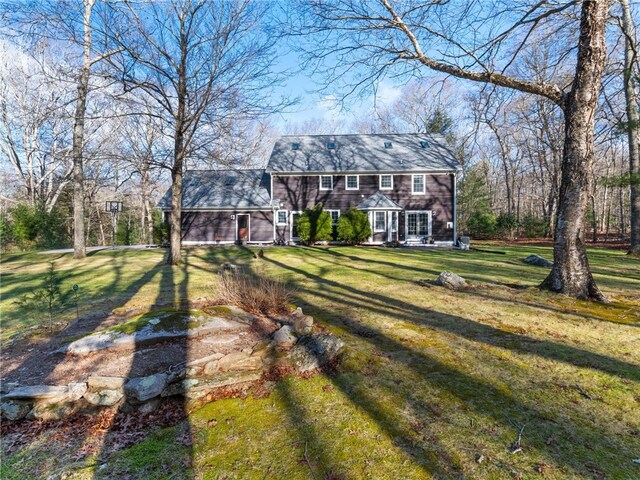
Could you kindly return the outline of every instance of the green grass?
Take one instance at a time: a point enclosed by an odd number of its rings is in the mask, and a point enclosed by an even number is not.
[[[80,263],[65,256],[56,261],[68,284],[79,283],[84,293],[81,312],[123,310],[144,305],[183,305],[186,298],[215,297],[216,266],[227,261],[245,265],[260,274],[288,280],[295,290],[295,302],[327,329],[341,336],[349,346],[336,372],[306,379],[289,377],[274,384],[269,397],[218,400],[195,411],[179,426],[162,430],[111,458],[101,469],[88,460],[68,461],[84,440],[63,448],[41,440],[4,459],[1,478],[24,478],[34,472],[67,473],[72,478],[111,478],[128,474],[136,478],[368,478],[640,478],[640,465],[631,462],[640,456],[640,261],[618,251],[599,249],[588,252],[596,281],[613,303],[596,304],[536,290],[548,270],[524,264],[521,259],[532,252],[551,259],[551,248],[487,245],[487,249],[505,251],[505,255],[476,252],[334,247],[265,249],[265,259],[253,261],[249,248],[185,249],[186,265],[171,268],[162,264],[162,252],[101,252]],[[2,307],[4,340],[39,320],[31,314],[20,310],[11,301],[38,284],[38,275],[46,269],[48,256],[26,255],[3,260]],[[444,269],[456,272],[471,282],[469,289],[458,292],[418,285],[417,280],[432,280]],[[523,451],[512,455],[509,447],[524,424]],[[175,441],[186,433],[194,440],[190,447]],[[62,450],[53,458],[43,453],[55,448]],[[76,314],[68,310],[62,319]]]

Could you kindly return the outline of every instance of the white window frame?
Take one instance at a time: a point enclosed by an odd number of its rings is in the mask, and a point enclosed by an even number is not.
[[[394,176],[391,174],[380,174],[379,177],[379,189],[382,190],[393,190],[394,184]],[[391,178],[391,186],[389,187],[383,187],[382,184],[382,178],[383,176],[387,176]]]
[[[288,211],[286,210],[282,210],[282,209],[276,211],[276,225],[283,226],[284,224],[284,226],[288,225]],[[283,222],[280,221],[280,214],[284,212],[285,217],[285,221]]]
[[[320,175],[319,178],[319,190],[324,191],[328,191],[333,190],[333,176],[331,175]],[[331,184],[330,188],[324,188],[323,186],[322,179],[326,177],[330,178]]]
[[[346,175],[345,178],[345,190],[350,190],[352,191],[359,190],[359,175]],[[348,182],[349,177],[355,177],[356,179],[356,186],[355,188],[351,187],[349,187]]]
[[[373,226],[373,231],[377,233],[380,232],[384,232],[386,231],[387,221],[387,212],[385,211],[374,211],[373,214],[373,221],[374,219]],[[382,213],[383,217],[384,215],[382,223],[383,227],[382,229],[377,228],[377,215]]]
[[[426,175],[424,174],[414,174],[411,179],[412,185],[412,194],[415,195],[426,195]],[[424,191],[420,192],[415,191],[415,184],[414,179],[417,177],[422,177],[423,190]]]
[[[342,212],[338,209],[324,209],[330,214],[332,221],[332,226],[337,226],[341,213]],[[331,215],[332,212],[337,212],[338,216],[337,217],[334,224],[333,218]]]

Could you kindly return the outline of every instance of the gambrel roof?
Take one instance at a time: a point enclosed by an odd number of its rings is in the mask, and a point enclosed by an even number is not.
[[[275,144],[267,166],[267,172],[282,173],[351,173],[402,172],[455,172],[460,168],[459,163],[454,154],[447,145],[443,136],[431,134],[350,134],[346,135],[304,135],[280,137]]]

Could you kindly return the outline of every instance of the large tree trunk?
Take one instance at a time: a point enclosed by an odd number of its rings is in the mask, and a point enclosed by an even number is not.
[[[564,108],[565,118],[565,139],[562,164],[562,177],[559,195],[559,202],[554,243],[554,266],[540,287],[579,298],[588,298],[604,301],[605,298],[594,282],[589,266],[585,245],[585,217],[595,156],[594,149],[594,119],[601,83],[601,78],[606,59],[605,28],[608,5],[606,0],[585,0],[582,9],[580,35],[576,72],[571,91],[566,99]]]
[[[178,106],[175,118],[174,159],[174,163],[171,170],[172,176],[172,204],[170,234],[170,252],[167,263],[171,265],[180,265],[181,257],[181,203],[182,193],[183,171],[185,156],[185,142],[184,127],[186,112],[187,89],[186,80],[186,65],[187,39],[181,36],[181,59],[180,66],[178,70],[178,81],[177,94]]]
[[[91,62],[91,13],[95,0],[84,0],[84,39],[83,64],[77,88],[77,100],[74,121],[72,153],[73,163],[73,172],[72,176],[73,188],[73,212],[74,234],[74,258],[79,259],[86,257],[84,218],[84,181],[83,164],[84,130],[85,117]]]
[[[640,256],[640,136],[640,131],[637,95],[633,81],[633,67],[637,60],[634,56],[634,51],[636,50],[634,25],[631,15],[628,0],[620,0],[623,14],[623,32],[625,36],[625,55],[624,86],[626,105],[629,152],[630,192],[631,238],[630,247],[628,253]]]
[[[172,175],[172,191],[171,197],[172,207],[170,219],[170,250],[167,263],[171,265],[178,265],[181,260],[181,199],[182,195],[183,169],[184,158],[182,152],[177,152],[175,158],[173,167],[171,171]],[[176,139],[176,144],[178,143],[178,139]]]

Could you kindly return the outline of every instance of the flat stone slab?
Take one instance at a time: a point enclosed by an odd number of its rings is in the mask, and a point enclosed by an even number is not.
[[[242,333],[249,330],[251,322],[256,317],[241,310],[227,307],[229,311],[228,315],[233,317],[233,319],[216,316],[203,316],[195,317],[185,314],[182,325],[178,324],[172,328],[163,329],[160,318],[151,317],[146,324],[133,333],[128,334],[115,330],[94,333],[74,341],[62,349],[63,353],[80,356],[84,356],[104,350],[130,350],[167,341],[185,339],[191,339],[206,336],[212,336],[204,340],[208,343],[227,344],[237,341]],[[190,322],[196,323],[196,326],[189,326]]]
[[[27,386],[19,387],[4,396],[5,399],[33,399],[42,400],[66,398],[69,393],[69,389],[68,386],[37,385],[35,386]]]

